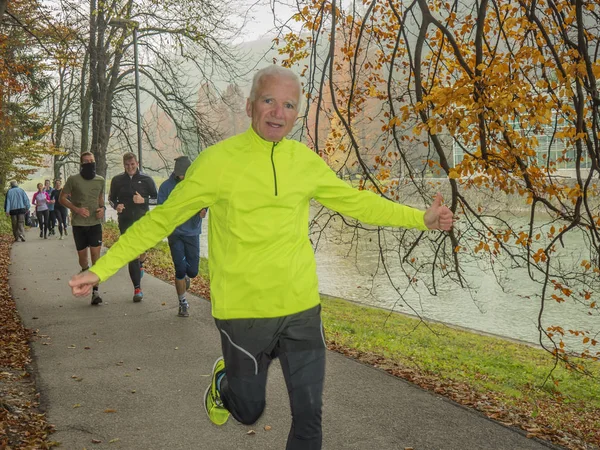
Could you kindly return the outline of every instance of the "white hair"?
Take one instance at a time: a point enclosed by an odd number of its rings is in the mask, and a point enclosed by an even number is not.
[[[256,92],[263,78],[269,76],[278,76],[285,77],[297,83],[299,95],[297,109],[300,109],[302,94],[301,96],[302,90],[300,79],[298,75],[290,69],[275,65],[271,65],[257,71],[254,75],[250,92],[249,99],[252,103],[256,98]]]

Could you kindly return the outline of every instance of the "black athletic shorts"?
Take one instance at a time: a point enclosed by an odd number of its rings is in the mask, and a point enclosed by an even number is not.
[[[88,247],[97,247],[102,245],[102,225],[100,224],[90,226],[73,226],[72,229],[74,240],[76,246],[77,252],[85,249]]]

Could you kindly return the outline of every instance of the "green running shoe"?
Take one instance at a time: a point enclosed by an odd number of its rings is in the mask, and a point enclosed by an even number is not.
[[[217,388],[217,378],[219,374],[225,370],[225,365],[223,357],[219,357],[216,361],[213,367],[211,383],[206,390],[204,397],[205,409],[210,420],[217,425],[222,425],[226,423],[230,415],[230,413],[224,406],[221,400],[220,394]]]

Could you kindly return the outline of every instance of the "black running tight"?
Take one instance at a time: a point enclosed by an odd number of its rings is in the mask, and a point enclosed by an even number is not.
[[[46,236],[49,228],[49,210],[44,210],[46,211],[37,211],[36,213],[40,230],[40,234],[44,236]]]
[[[61,208],[57,206],[55,206],[55,210],[54,211],[56,219],[58,223],[58,227],[60,235],[63,235],[64,231],[66,231],[67,227],[67,209],[65,208]]]

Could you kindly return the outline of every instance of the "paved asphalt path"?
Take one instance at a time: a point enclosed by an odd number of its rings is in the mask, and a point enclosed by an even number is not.
[[[27,232],[27,242],[13,244],[10,284],[25,326],[38,330],[38,336],[32,344],[38,389],[50,423],[57,427],[51,439],[61,442],[61,449],[213,449],[284,450],[290,423],[288,398],[279,364],[275,363],[269,371],[266,412],[254,426],[244,426],[231,419],[223,428],[212,425],[204,414],[203,398],[214,360],[220,355],[219,339],[210,312],[210,304],[201,298],[190,297],[191,317],[177,318],[177,298],[173,287],[148,275],[143,278],[144,301],[138,304],[132,302],[132,289],[126,267],[99,288],[105,304],[93,308],[88,300],[72,297],[66,281],[79,270],[72,236],[62,241],[53,236],[46,240],[40,239],[36,228]],[[405,449],[424,450],[541,450],[556,447],[524,437],[523,432],[500,425],[475,412],[385,373],[334,353],[328,353],[323,419],[325,450]]]

